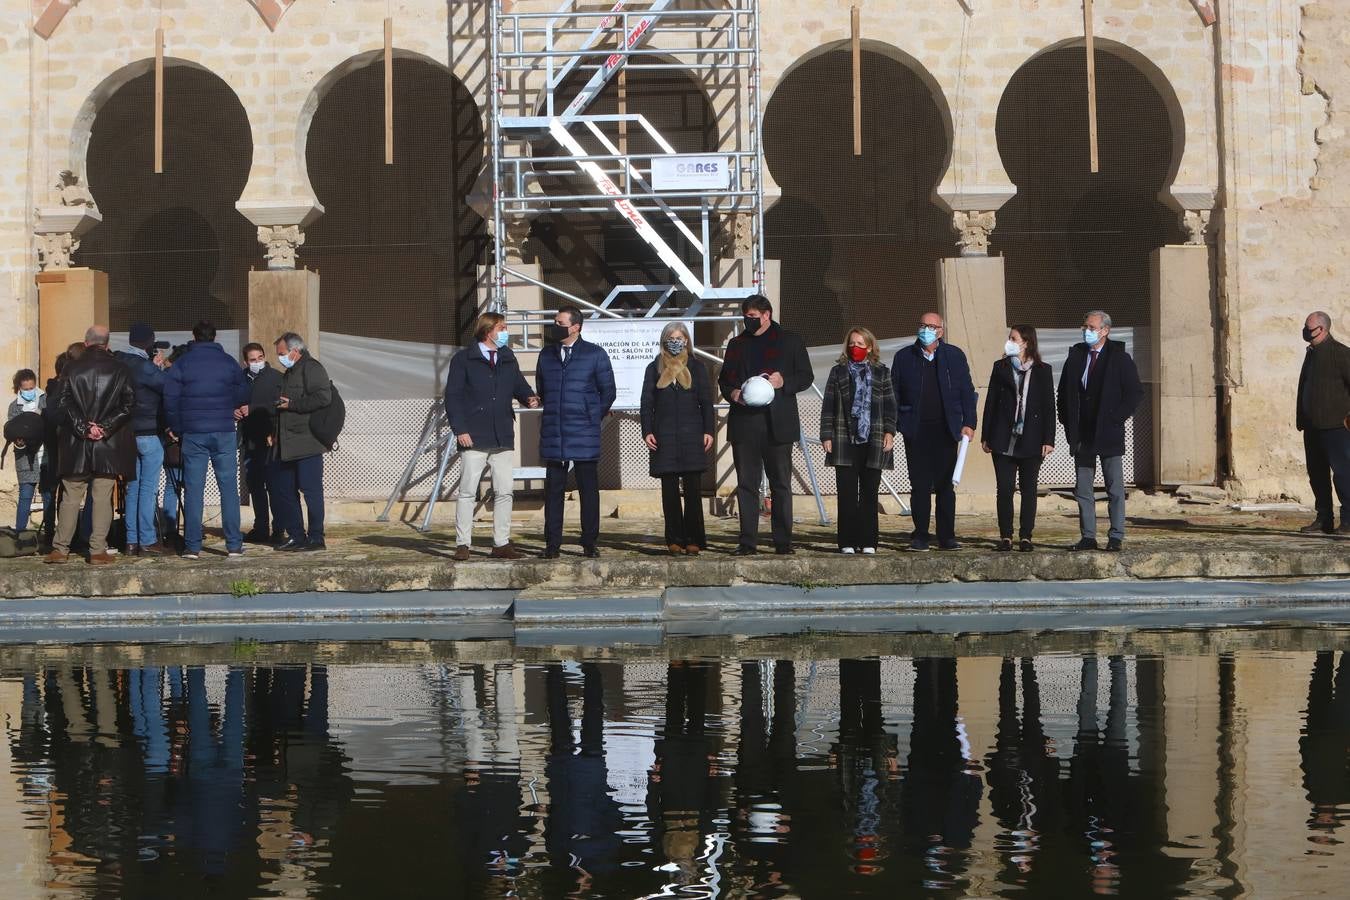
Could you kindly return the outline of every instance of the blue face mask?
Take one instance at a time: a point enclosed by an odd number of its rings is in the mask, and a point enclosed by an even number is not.
[[[285,369],[289,369],[295,365],[295,361],[290,358],[289,354],[279,355],[279,364]]]
[[[1100,335],[1098,331],[1090,328],[1084,328],[1082,334],[1084,342],[1090,347],[1095,346],[1100,339]]]
[[[936,328],[929,326],[921,326],[918,332],[918,339],[921,345],[928,346],[936,342],[938,338]]]
[[[504,330],[499,332],[495,336],[494,341],[497,348],[500,349],[507,347],[510,341],[510,332]]]
[[[37,397],[37,389],[26,389],[20,391],[19,394],[22,400],[26,402],[33,402]]]

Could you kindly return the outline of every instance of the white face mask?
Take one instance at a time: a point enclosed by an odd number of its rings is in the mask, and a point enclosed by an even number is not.
[[[289,354],[279,356],[279,362],[282,367],[286,369],[289,369],[295,365],[295,361],[290,358]]]
[[[1082,333],[1084,342],[1090,347],[1095,346],[1100,339],[1100,335],[1097,330],[1085,327]]]
[[[266,366],[265,360],[256,360],[258,361],[249,362],[248,367],[251,373],[256,374],[260,373]]]
[[[1004,345],[1005,355],[1009,357],[1020,357],[1022,348],[1018,343],[1010,339]]]

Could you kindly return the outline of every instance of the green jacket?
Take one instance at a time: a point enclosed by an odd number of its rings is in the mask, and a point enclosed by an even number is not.
[[[322,364],[311,356],[307,350],[302,350],[300,360],[283,374],[281,395],[289,399],[289,407],[279,410],[277,430],[277,446],[278,458],[283,461],[291,461],[325,453],[327,449],[314,437],[309,424],[310,414],[329,405],[332,401],[331,381]]]

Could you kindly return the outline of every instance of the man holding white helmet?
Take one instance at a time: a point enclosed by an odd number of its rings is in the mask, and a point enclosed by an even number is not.
[[[756,554],[758,541],[760,484],[765,472],[768,476],[772,506],[772,533],[776,554],[792,554],[791,447],[801,434],[796,394],[810,387],[814,377],[803,339],[773,321],[771,301],[760,294],[743,301],[744,331],[728,342],[719,381],[722,396],[731,404],[727,427],[738,481],[737,496],[740,532],[736,555]]]

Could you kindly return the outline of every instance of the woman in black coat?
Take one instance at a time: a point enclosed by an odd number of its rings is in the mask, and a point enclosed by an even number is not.
[[[838,543],[841,553],[875,553],[878,542],[878,495],[882,471],[893,467],[893,450],[897,424],[897,407],[890,370],[881,363],[875,336],[866,328],[854,328],[848,332],[841,356],[827,377],[821,412],[820,438],[827,464],[835,468],[837,481],[838,523]]]
[[[1039,471],[1043,460],[1053,451],[1056,431],[1055,398],[1052,368],[1040,359],[1036,332],[1033,327],[1021,325],[1011,329],[1005,347],[1005,356],[994,363],[982,419],[982,448],[993,455],[997,489],[997,512],[1000,534],[997,551],[1012,550],[1013,500],[1014,485],[1022,493],[1018,549],[1025,552],[1034,549],[1031,540],[1035,522]]]
[[[712,447],[715,419],[711,379],[704,364],[692,355],[692,342],[684,323],[672,322],[662,330],[660,354],[646,369],[640,407],[642,432],[650,452],[650,474],[661,479],[666,544],[672,554],[696,554],[707,547],[701,500],[701,477],[707,466],[707,453]],[[684,502],[681,507],[680,488],[683,483]]]

